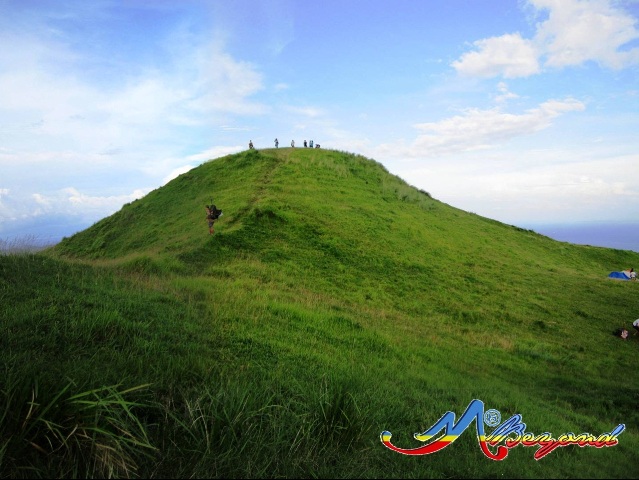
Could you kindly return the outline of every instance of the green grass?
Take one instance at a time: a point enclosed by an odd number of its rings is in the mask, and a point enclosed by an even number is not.
[[[45,252],[0,256],[0,349],[2,357],[0,389],[7,407],[0,411],[0,477],[411,477],[626,478],[639,476],[634,459],[639,443],[639,392],[636,369],[639,335],[623,341],[611,333],[637,318],[637,283],[607,280],[608,272],[638,265],[638,253],[568,244],[450,207],[389,174],[379,163],[343,152],[303,149],[247,151],[208,162]],[[409,449],[422,445],[411,436],[428,428],[449,409],[459,416],[475,397],[507,417],[520,412],[529,432],[601,434],[625,423],[618,446],[600,449],[571,446],[556,450],[538,462],[533,459],[536,448],[516,447],[502,463],[488,460],[479,449],[473,427],[447,448],[426,457],[407,457],[386,449],[378,439],[382,430],[392,431],[395,444]],[[209,237],[203,208],[212,199],[225,212]]]

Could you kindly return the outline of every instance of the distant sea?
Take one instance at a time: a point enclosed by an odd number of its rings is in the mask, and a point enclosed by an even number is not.
[[[523,228],[527,228],[556,240],[577,244],[596,246],[639,252],[639,223],[630,224],[610,223],[582,223],[578,224],[573,224],[519,225]]]

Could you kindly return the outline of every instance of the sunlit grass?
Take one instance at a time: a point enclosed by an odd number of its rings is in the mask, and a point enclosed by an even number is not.
[[[639,444],[639,394],[635,364],[639,335],[623,341],[611,335],[618,326],[631,326],[638,284],[608,281],[606,275],[620,266],[638,264],[639,254],[617,250],[572,246],[449,207],[386,172],[381,165],[361,157],[334,151],[284,149],[246,152],[207,163],[46,252],[0,256],[0,334],[2,392],[7,400],[0,431],[0,476],[167,477],[521,477],[637,477],[633,456]],[[412,435],[428,428],[448,410],[461,414],[474,397],[506,415],[520,413],[533,433],[606,432],[621,422],[628,426],[616,447],[603,449],[567,447],[536,463],[533,448],[515,448],[503,463],[484,458],[472,431],[440,453],[412,459],[387,450],[378,439],[381,431],[390,429],[399,445],[409,448],[418,446]],[[32,405],[45,424],[27,451],[20,428]],[[225,213],[209,237],[203,207],[211,198]],[[98,423],[79,415],[86,400]],[[112,431],[113,424],[100,422],[112,417],[124,423]],[[73,418],[88,433],[76,437]],[[91,437],[102,428],[113,436]]]

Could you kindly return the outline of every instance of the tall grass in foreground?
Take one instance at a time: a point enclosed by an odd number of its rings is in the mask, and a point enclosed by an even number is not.
[[[284,389],[275,389],[271,386],[240,382],[216,387],[205,387],[193,398],[177,396],[163,403],[151,402],[147,391],[142,400],[133,398],[149,386],[143,386],[125,390],[115,386],[74,393],[74,385],[68,384],[56,392],[44,393],[35,384],[29,391],[18,381],[5,384],[0,394],[4,407],[0,412],[0,476],[11,478],[119,478],[152,477],[158,478],[211,477],[219,478],[288,476],[295,477],[331,476],[328,466],[344,462],[344,458],[360,448],[364,439],[363,418],[352,396],[342,388],[334,390],[330,382],[325,381],[316,396],[292,395]]]
[[[287,386],[242,380],[202,389],[195,398],[182,400],[179,404],[166,406],[164,423],[167,427],[161,439],[164,460],[153,470],[153,476],[183,477],[187,476],[224,478],[235,477],[268,478],[276,476],[299,477],[331,476],[328,465],[345,464],[346,458],[362,447],[364,440],[363,419],[356,405],[331,383],[325,379],[323,387],[309,395],[289,390]]]
[[[140,458],[151,453],[154,449],[136,411],[148,407],[144,404],[127,398],[141,387],[124,390],[116,386],[105,387],[73,394],[73,384],[69,383],[56,392],[42,392],[36,383],[28,389],[23,379],[5,382],[0,393],[0,401],[4,408],[0,412],[0,429],[2,436],[0,447],[0,472],[3,477],[18,478],[90,478],[100,477],[107,478],[136,477]]]

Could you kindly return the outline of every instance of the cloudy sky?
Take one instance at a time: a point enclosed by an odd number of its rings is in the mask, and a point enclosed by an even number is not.
[[[319,2],[296,0],[91,0],[0,0],[0,237],[29,233],[44,237],[68,235],[91,224],[205,160],[246,149],[249,139],[259,148],[272,147],[275,136],[283,146],[312,139],[326,148],[345,150],[373,158],[416,187],[453,206],[514,225],[594,221],[636,222],[639,209],[639,0],[332,0]]]

